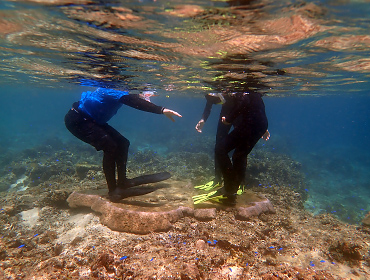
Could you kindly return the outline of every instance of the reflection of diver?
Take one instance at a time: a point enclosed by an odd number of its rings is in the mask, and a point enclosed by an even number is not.
[[[246,168],[248,155],[261,137],[268,141],[270,135],[267,129],[268,125],[268,121],[265,111],[265,106],[260,93],[251,92],[253,93],[213,94],[207,94],[206,97],[207,102],[201,119],[196,126],[197,132],[202,132],[202,128],[209,116],[213,104],[222,104],[222,107],[217,129],[215,149],[215,177],[214,184],[220,184],[223,176],[224,183],[224,187],[218,191],[216,195],[222,194],[226,199],[221,200],[226,204],[234,205],[236,202],[236,194],[245,177]],[[227,153],[234,150],[231,161]],[[231,126],[233,126],[233,130],[230,132]]]
[[[65,123],[68,130],[75,136],[81,140],[95,147],[98,151],[103,149],[103,169],[106,179],[109,191],[109,197],[117,200],[125,196],[129,196],[127,189],[135,185],[146,183],[145,181],[158,181],[166,179],[167,175],[151,178],[147,176],[138,180],[126,179],[126,166],[129,146],[130,142],[116,130],[107,123],[117,112],[120,107],[124,104],[137,109],[158,114],[164,114],[174,122],[173,116],[181,117],[181,115],[174,111],[156,105],[143,99],[139,94],[130,94],[126,91],[122,91],[111,89],[99,88],[93,92],[88,91],[83,93],[79,102],[75,102],[65,117]],[[118,179],[116,182],[116,168],[117,170]],[[143,195],[146,190],[142,189]]]

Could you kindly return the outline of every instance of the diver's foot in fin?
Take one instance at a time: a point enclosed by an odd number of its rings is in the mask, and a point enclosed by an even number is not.
[[[235,194],[230,194],[226,192],[224,188],[221,188],[221,189],[214,191],[209,192],[208,194],[204,194],[198,195],[192,197],[193,199],[194,205],[208,201],[211,201],[220,203],[226,206],[231,206],[231,207],[236,205],[236,199],[237,195]]]
[[[223,199],[225,192],[223,188],[221,188],[221,189],[209,192],[210,193],[204,194],[196,195],[192,197],[193,199],[194,204],[197,204],[205,202],[210,200],[219,202],[220,199]]]
[[[125,189],[140,185],[152,183],[154,183],[166,180],[170,178],[171,174],[168,172],[159,172],[161,173],[157,173],[139,176],[131,179],[127,179],[121,184],[120,184],[119,188]]]
[[[158,189],[160,188],[156,187],[147,187],[141,186],[143,187],[139,187],[121,188],[117,187],[113,192],[109,192],[108,194],[109,200],[113,202],[117,202],[125,198],[131,197],[144,195],[153,192]]]
[[[219,201],[223,204],[223,205],[232,207],[236,206],[236,199],[237,195],[233,194],[231,195],[225,195],[222,200]]]

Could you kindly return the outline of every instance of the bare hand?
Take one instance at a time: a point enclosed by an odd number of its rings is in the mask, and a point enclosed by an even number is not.
[[[266,131],[262,137],[260,137],[266,141],[270,139],[270,134],[268,130],[266,130]]]
[[[221,119],[222,123],[226,125],[231,125],[231,123],[229,123],[226,121],[226,117],[224,115]]]
[[[203,125],[204,127],[205,122],[202,118],[197,124],[195,128],[200,134],[202,131]]]
[[[174,122],[175,122],[175,118],[174,120],[173,116],[182,117],[180,114],[175,111],[171,110],[165,108],[164,110],[163,108],[163,114]]]

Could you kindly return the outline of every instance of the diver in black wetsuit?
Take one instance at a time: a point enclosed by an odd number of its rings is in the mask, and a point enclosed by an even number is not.
[[[117,112],[120,107],[124,104],[140,110],[158,114],[163,114],[174,121],[173,116],[182,117],[177,112],[158,106],[148,101],[139,94],[130,94],[126,91],[122,91],[111,89],[99,88],[92,92],[88,91],[83,93],[79,102],[75,102],[72,107],[65,116],[65,124],[68,130],[75,136],[81,140],[95,147],[98,151],[103,149],[103,169],[107,183],[110,197],[118,201],[117,195],[113,196],[115,190],[122,189],[126,189],[132,186],[131,182],[126,176],[126,166],[129,146],[130,142],[116,130],[107,123]],[[117,170],[118,179],[116,182],[116,171]]]
[[[202,128],[209,116],[213,104],[222,104],[222,107],[217,129],[215,149],[215,177],[214,184],[220,184],[223,176],[224,186],[217,194],[222,194],[226,199],[223,200],[224,204],[235,205],[236,201],[236,194],[245,177],[246,168],[248,155],[260,138],[268,140],[270,136],[268,129],[268,122],[265,110],[265,106],[260,93],[250,92],[252,93],[214,94],[207,94],[206,97],[207,102],[201,119],[196,126],[197,132],[202,132]],[[227,153],[234,150],[231,161]],[[229,131],[233,125],[233,131]]]

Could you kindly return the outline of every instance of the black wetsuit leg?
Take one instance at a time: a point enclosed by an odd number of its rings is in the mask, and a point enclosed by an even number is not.
[[[222,117],[229,114],[229,113],[232,109],[234,105],[234,102],[230,101],[224,104],[223,104],[221,109],[218,123],[217,128],[216,136],[214,153],[215,153],[214,157],[215,171],[215,180],[218,184],[222,182],[222,173],[219,161],[217,155],[216,157],[216,152],[217,148],[224,140],[227,136],[231,128],[231,126],[230,125],[226,125],[222,123]]]
[[[112,127],[106,124],[105,126],[105,130],[108,134],[107,133],[108,140],[103,139],[104,144],[104,148],[101,149],[104,151],[104,157],[107,157],[109,162],[107,167],[110,168],[111,162],[114,162],[117,173],[118,180],[116,185],[121,187],[125,187],[128,182],[126,175],[126,168],[128,156],[128,153],[130,142],[116,130]],[[103,163],[103,170],[104,168],[104,161]]]
[[[215,147],[214,151],[215,155],[214,154],[215,174],[215,182],[220,183],[222,182],[222,174],[221,167],[219,161],[219,159],[216,152],[217,151],[217,147],[222,143],[227,136],[229,132],[231,127],[230,125],[226,125],[221,122],[221,116],[218,123],[218,125],[216,135]]]
[[[233,167],[235,174],[234,184],[231,188],[231,192],[236,192],[241,184],[244,182],[246,173],[247,162],[247,158],[249,154],[262,136],[266,130],[263,132],[256,130],[256,128],[250,128],[251,132],[249,137],[247,138],[243,145],[236,147],[232,156]]]
[[[244,179],[247,160],[248,155],[267,129],[267,118],[263,115],[253,120],[249,118],[241,116],[237,123],[241,124],[236,125],[232,131],[221,141],[216,145],[215,154],[223,176],[224,178],[224,188],[227,194],[235,194]],[[228,153],[234,149],[232,160],[229,158]]]
[[[98,151],[102,149],[104,153],[103,158],[103,169],[106,179],[109,191],[110,192],[114,190],[117,186],[116,177],[116,166],[118,173],[118,183],[123,184],[126,180],[126,165],[129,145],[130,143],[128,140],[112,127],[107,124],[102,125],[97,123],[92,119],[80,112],[76,108],[72,108],[65,116],[65,124],[68,130],[75,136],[81,140],[95,147]]]
[[[233,180],[236,174],[231,160],[228,154],[231,151],[236,147],[239,141],[238,137],[235,135],[234,130],[229,134],[221,141],[216,144],[215,149],[215,160],[218,164],[218,168],[219,168],[222,174],[224,181],[224,188],[226,192],[232,194],[230,187],[234,185]]]

